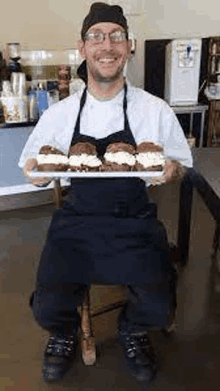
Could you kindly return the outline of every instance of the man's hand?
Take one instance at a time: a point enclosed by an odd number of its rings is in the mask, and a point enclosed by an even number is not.
[[[167,161],[164,166],[163,173],[163,175],[159,178],[152,178],[151,181],[150,185],[152,186],[174,182],[185,175],[187,169],[181,165],[178,161],[172,160],[174,161]]]
[[[33,178],[29,176],[28,171],[32,171],[33,169],[37,168],[37,160],[32,158],[33,159],[28,159],[25,164],[23,171],[24,176],[34,185],[36,186],[40,186],[49,184],[50,180],[50,179],[42,177],[40,178]]]

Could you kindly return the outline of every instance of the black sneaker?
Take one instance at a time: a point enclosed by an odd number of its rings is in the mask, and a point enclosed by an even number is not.
[[[156,355],[152,346],[147,332],[142,332],[133,334],[129,333],[125,333],[118,338],[123,347],[124,352],[126,359],[127,366],[132,370],[132,374],[135,376],[138,381],[145,381],[152,382],[156,377],[158,369],[158,358]]]
[[[76,348],[77,342],[76,337],[77,336],[73,335],[51,334],[48,341],[43,357],[43,361],[42,370],[43,379],[47,382],[53,382],[62,380],[64,376],[69,370],[72,366],[75,359]]]

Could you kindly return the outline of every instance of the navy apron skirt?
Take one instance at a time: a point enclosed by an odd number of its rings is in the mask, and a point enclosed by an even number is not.
[[[169,306],[169,284],[167,276],[168,254],[168,242],[165,228],[157,219],[157,212],[156,205],[149,202],[144,181],[138,178],[80,178],[72,179],[68,197],[64,204],[63,209],[55,210],[49,228],[45,245],[42,253],[37,275],[37,285],[43,287],[47,291],[51,291],[60,286],[69,287],[73,284],[85,286],[92,284],[120,284],[133,286],[143,284],[150,306],[158,306],[158,312],[167,313]],[[73,135],[71,145],[81,141],[87,141],[95,143],[99,156],[103,156],[109,143],[120,141],[135,145],[135,141],[130,128],[127,113],[127,87],[125,83],[123,104],[124,116],[124,129],[102,139],[97,139],[80,133],[80,116],[86,100],[87,88],[83,92],[80,103],[80,108]]]

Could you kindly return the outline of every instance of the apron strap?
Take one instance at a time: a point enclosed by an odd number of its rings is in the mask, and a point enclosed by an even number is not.
[[[125,83],[124,87],[124,91],[123,106],[123,111],[126,112],[127,110],[127,84]]]
[[[127,130],[129,129],[132,135],[132,132],[131,132],[129,123],[127,115],[127,85],[125,81],[124,90],[124,95],[123,104],[124,120],[124,129]],[[133,134],[132,137],[135,144],[135,141],[133,137]]]
[[[77,136],[80,134],[80,119],[81,113],[86,101],[87,86],[86,86],[81,97],[80,102],[80,106],[76,122],[74,131],[74,135]]]

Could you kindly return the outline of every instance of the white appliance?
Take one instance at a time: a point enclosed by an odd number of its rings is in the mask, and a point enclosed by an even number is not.
[[[165,84],[164,97],[168,104],[172,106],[179,106],[196,105],[198,102],[199,84],[201,53],[202,40],[196,38],[194,39],[179,39],[173,40],[166,46],[165,69]]]

